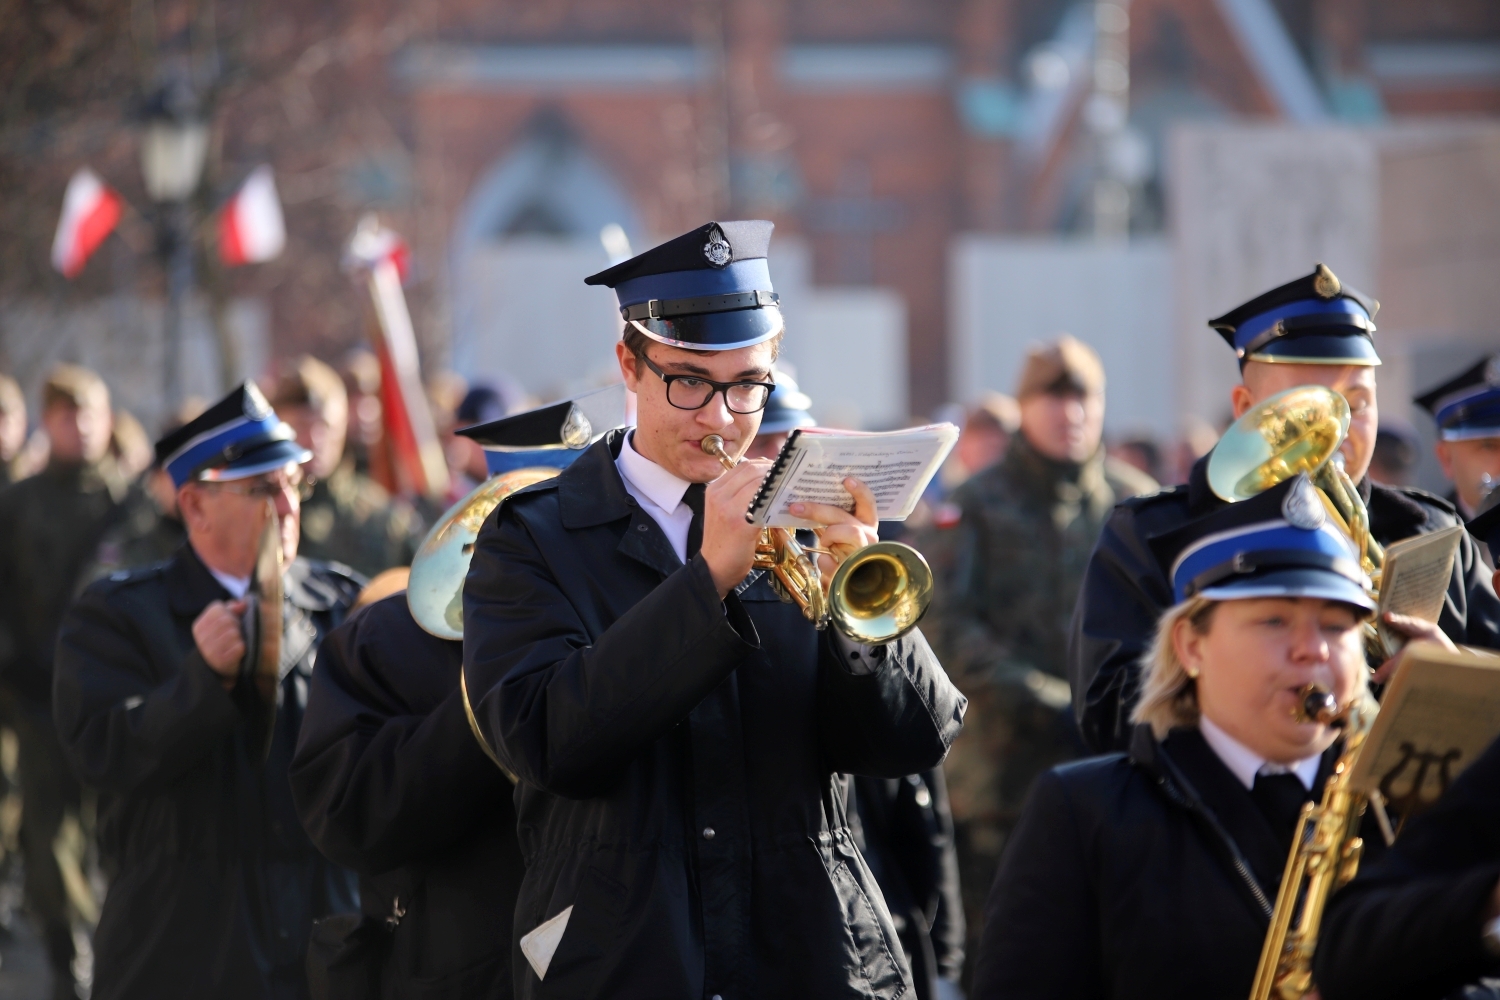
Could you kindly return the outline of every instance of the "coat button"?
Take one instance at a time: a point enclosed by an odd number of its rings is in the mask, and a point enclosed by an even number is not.
[[[722,996],[718,994],[714,994],[710,1000],[723,1000]]]
[[[640,532],[645,532],[649,530],[647,525],[643,523],[637,525],[637,530]]]
[[[711,826],[703,828],[702,835],[705,840],[712,840],[716,835],[716,831]]]

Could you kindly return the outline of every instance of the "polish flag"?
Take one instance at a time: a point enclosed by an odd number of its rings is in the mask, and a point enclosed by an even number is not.
[[[219,249],[222,262],[229,267],[268,261],[278,256],[285,245],[284,219],[271,168],[262,164],[252,172],[221,213],[219,221]]]
[[[115,227],[122,213],[123,201],[119,195],[104,184],[92,170],[85,167],[79,169],[70,180],[65,193],[62,212],[55,235],[51,257],[53,266],[67,278],[72,279],[81,271],[87,260]]]

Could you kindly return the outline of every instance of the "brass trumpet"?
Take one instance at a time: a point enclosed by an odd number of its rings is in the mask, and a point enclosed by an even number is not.
[[[930,605],[933,589],[933,575],[923,556],[911,546],[896,542],[878,542],[857,550],[841,562],[825,590],[816,554],[834,555],[829,549],[801,545],[791,530],[779,527],[762,528],[753,565],[770,573],[773,588],[781,599],[800,607],[805,617],[821,631],[831,623],[852,641],[875,646],[892,641],[914,628]],[[717,457],[727,472],[739,463],[725,451],[723,438],[717,434],[705,437],[699,445],[705,453]]]

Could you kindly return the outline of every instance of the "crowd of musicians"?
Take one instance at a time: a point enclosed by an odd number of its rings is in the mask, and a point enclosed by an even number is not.
[[[388,498],[358,463],[359,402],[326,364],[303,358],[264,394],[253,382],[180,417],[132,468],[100,376],[65,364],[41,388],[46,465],[0,491],[0,684],[5,725],[16,733],[25,896],[61,997],[430,998],[1247,998],[1305,803],[1318,801],[1345,748],[1340,716],[1306,709],[1309,690],[1338,708],[1370,703],[1407,654],[1371,657],[1364,637],[1378,605],[1365,556],[1308,474],[1289,475],[1233,504],[1210,482],[1205,454],[1167,488],[1102,446],[1106,375],[1094,351],[1068,336],[1030,351],[1013,398],[993,394],[969,412],[950,468],[905,523],[879,521],[870,487],[847,477],[848,507],[802,502],[792,512],[819,530],[798,533],[825,582],[854,552],[897,535],[927,556],[936,593],[921,626],[874,643],[809,621],[757,555],[764,541],[745,515],[787,434],[812,423],[812,403],[777,359],[800,335],[784,325],[768,262],[769,222],[713,222],[585,279],[617,293],[623,334],[615,349],[625,396],[514,413],[483,393],[464,402],[473,479],[539,468],[492,510],[464,555],[468,571],[435,629],[383,568],[408,563],[442,513]],[[1450,647],[1500,648],[1500,490],[1500,353],[1422,394],[1454,492],[1446,498],[1371,478],[1379,437],[1376,304],[1322,266],[1208,323],[1241,365],[1229,402],[1237,418],[1287,390],[1314,385],[1347,406],[1341,461],[1379,545],[1464,524],[1439,620],[1386,616],[1387,633]],[[1324,912],[1312,977],[1322,998],[1481,996],[1500,969],[1500,747],[1493,747],[1390,844],[1372,829],[1358,875]],[[0,439],[11,437],[20,395],[0,379]],[[284,568],[279,587],[265,587],[268,551]]]

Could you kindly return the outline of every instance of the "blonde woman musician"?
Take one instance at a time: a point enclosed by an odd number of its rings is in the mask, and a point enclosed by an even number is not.
[[[1054,768],[1039,780],[1007,849],[989,899],[972,998],[1235,998],[1248,996],[1301,805],[1318,794],[1339,750],[1338,730],[1298,714],[1313,684],[1343,705],[1367,692],[1361,628],[1374,606],[1348,539],[1329,523],[1314,489],[1301,477],[1153,540],[1153,549],[1172,582],[1177,603],[1162,616],[1147,660],[1131,750]],[[1439,638],[1436,627],[1400,621],[1397,627],[1426,638]]]

